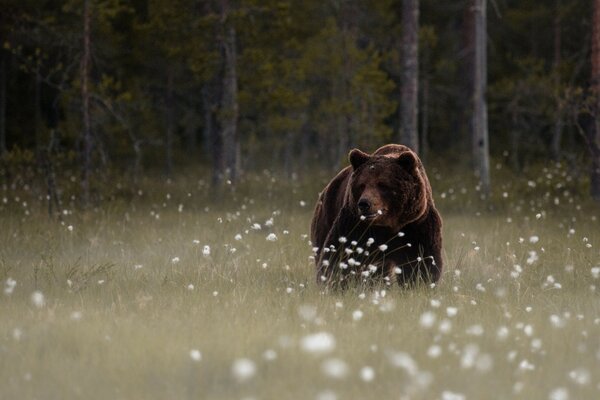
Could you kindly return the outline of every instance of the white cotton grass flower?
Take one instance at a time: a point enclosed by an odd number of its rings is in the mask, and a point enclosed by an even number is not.
[[[341,243],[345,243],[347,242],[347,238],[343,236],[339,237],[338,241]]]
[[[402,369],[410,376],[415,376],[419,371],[418,366],[414,359],[407,353],[403,352],[392,352],[388,354],[389,363],[394,367]]]
[[[171,259],[171,263],[174,264],[176,264],[180,262],[180,258],[176,256],[177,257],[174,257]]]
[[[430,311],[425,311],[420,317],[419,322],[421,326],[422,327],[427,329],[431,328],[434,324],[436,319],[436,314]]]
[[[343,379],[347,376],[349,372],[349,368],[347,364],[343,360],[336,358],[331,358],[324,361],[321,365],[321,370],[323,374],[329,377],[336,379]]]
[[[82,318],[82,312],[80,311],[73,311],[70,315],[70,319],[73,321],[80,321]]]
[[[389,247],[385,244],[382,244],[378,247],[380,251],[385,252],[388,248]]]
[[[206,257],[210,256],[211,252],[211,249],[209,245],[204,245],[202,252],[203,256]]]
[[[10,277],[8,277],[5,282],[4,293],[7,296],[12,294],[17,284],[17,281],[14,279]]]
[[[321,354],[328,353],[334,350],[336,346],[336,342],[335,338],[332,334],[325,332],[318,332],[318,333],[307,335],[302,338],[300,344],[303,351],[314,354]]]
[[[187,290],[191,291],[195,289],[193,288],[195,288],[193,284],[188,284],[187,286]]]
[[[365,366],[361,368],[360,373],[360,377],[362,381],[367,382],[371,382],[374,380],[375,376],[375,372],[373,368],[369,366]]]
[[[239,233],[235,235],[234,239],[237,241],[238,241],[242,240],[242,235]]]
[[[269,361],[274,361],[276,358],[277,360],[278,355],[276,351],[272,349],[268,349],[262,354],[264,360]]]
[[[197,362],[201,361],[202,357],[202,355],[200,351],[196,349],[192,349],[189,353],[190,358],[195,362]]]
[[[465,400],[467,397],[463,394],[450,391],[443,391],[441,395],[441,400]]]
[[[271,241],[272,242],[277,241],[277,237],[274,233],[270,233],[266,238],[267,241]]]
[[[31,295],[31,301],[34,306],[38,308],[43,308],[46,304],[46,302],[44,294],[40,291],[34,291]]]
[[[437,358],[441,355],[442,351],[442,348],[438,345],[434,344],[429,347],[427,351],[427,355],[431,358]]]
[[[448,317],[453,317],[457,315],[458,311],[459,310],[455,307],[447,307],[446,309],[446,313]]]
[[[235,360],[231,367],[231,371],[236,380],[241,383],[247,381],[253,377],[256,373],[256,364],[251,360],[247,358],[240,358]]]
[[[526,261],[527,264],[530,265],[536,262],[539,258],[539,257],[536,251],[528,251],[528,257]]]
[[[563,387],[559,387],[552,390],[549,394],[548,399],[551,400],[569,400],[570,398],[568,389]]]
[[[320,392],[316,394],[315,400],[337,400],[338,398],[337,394],[334,391],[330,390],[325,390]]]
[[[590,269],[593,278],[596,279],[600,278],[600,266],[594,266],[596,267],[592,267],[591,270]]]
[[[539,237],[536,235],[534,235],[530,237],[529,240],[530,243],[534,244],[538,242],[539,242]]]
[[[363,318],[364,314],[363,311],[359,310],[354,310],[352,314],[352,319],[355,321],[359,321]]]
[[[569,378],[575,383],[582,386],[589,384],[591,380],[591,376],[590,371],[584,368],[578,368],[574,370],[573,370],[568,373]]]

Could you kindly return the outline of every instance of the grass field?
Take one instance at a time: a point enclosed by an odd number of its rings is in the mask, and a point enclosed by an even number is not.
[[[0,399],[176,399],[180,398],[225,399],[600,399],[600,209],[576,196],[577,184],[561,169],[501,181],[489,202],[481,201],[473,186],[429,171],[437,202],[444,219],[444,274],[438,286],[403,290],[397,287],[353,288],[343,293],[323,294],[315,283],[308,232],[314,199],[324,177],[314,184],[293,183],[265,174],[249,178],[238,191],[225,191],[222,200],[213,199],[206,183],[190,176],[164,184],[143,182],[134,188],[114,183],[115,199],[106,198],[96,210],[80,211],[66,205],[61,222],[47,217],[43,194],[21,188],[0,191],[0,277],[4,289],[0,297]]]

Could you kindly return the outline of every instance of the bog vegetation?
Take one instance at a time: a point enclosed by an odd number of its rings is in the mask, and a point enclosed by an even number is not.
[[[528,398],[560,400],[600,398],[600,218],[597,201],[600,193],[600,1],[554,0],[484,1],[383,0],[369,2],[301,0],[86,0],[80,1],[0,0],[0,389],[0,399],[69,398],[351,399],[357,398],[443,399]],[[444,273],[438,284],[407,290],[383,283],[327,293],[316,282],[308,227],[317,194],[341,166],[352,146],[371,151],[388,141],[410,144],[424,162],[444,224]]]
[[[0,199],[0,279],[4,285],[0,301],[0,398],[164,398],[263,399],[280,397],[310,399],[362,398],[459,399],[510,397],[562,399],[595,398],[600,394],[598,367],[600,360],[600,269],[598,209],[581,192],[582,185],[559,163],[516,178],[505,166],[495,166],[499,184],[488,199],[482,201],[477,183],[432,166],[429,170],[437,204],[444,217],[446,269],[438,285],[403,290],[396,286],[355,286],[344,292],[324,294],[316,283],[307,231],[317,190],[329,177],[315,172],[309,180],[294,180],[268,172],[246,177],[222,199],[212,200],[206,175],[191,171],[158,186],[155,180],[144,180],[133,186],[116,178],[101,207],[80,211],[75,200],[60,210],[60,220],[48,217],[44,195],[29,188],[7,188]]]

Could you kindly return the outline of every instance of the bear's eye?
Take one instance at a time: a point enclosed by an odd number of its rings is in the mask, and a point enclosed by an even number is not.
[[[379,190],[386,192],[390,191],[392,189],[387,185],[382,183],[378,183],[377,185]]]

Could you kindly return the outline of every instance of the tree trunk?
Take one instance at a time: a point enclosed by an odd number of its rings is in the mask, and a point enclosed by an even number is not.
[[[41,154],[43,146],[42,130],[41,113],[41,82],[39,68],[40,67],[36,68],[33,84],[34,86],[34,103],[33,122],[35,146],[35,151],[38,158]]]
[[[234,184],[238,177],[238,140],[237,133],[238,107],[237,94],[238,90],[237,85],[237,74],[236,65],[237,61],[236,46],[236,32],[231,23],[226,21],[229,11],[228,0],[222,0],[222,14],[223,34],[222,47],[224,64],[223,79],[222,85],[223,91],[221,107],[221,127],[223,164],[224,170],[222,171],[227,178]]]
[[[486,41],[487,37],[486,18],[486,0],[473,0],[473,12],[475,23],[474,81],[473,100],[474,107],[473,114],[473,157],[476,167],[476,173],[480,181],[483,194],[488,196],[490,191],[489,152],[488,135],[487,106],[486,101],[487,79],[487,56]]]
[[[172,173],[173,163],[173,159],[172,155],[173,149],[174,121],[174,104],[173,84],[174,74],[171,67],[167,67],[167,71],[166,104],[166,135],[165,139],[166,143],[165,150],[165,168],[166,174],[169,178]]]
[[[589,146],[592,159],[590,178],[590,193],[592,198],[597,201],[600,201],[600,0],[594,0],[592,31],[592,41],[591,62],[592,66],[591,87],[591,92],[594,97],[593,111],[594,122],[592,128],[587,130],[587,141]]]
[[[560,84],[561,44],[561,36],[562,36],[560,20],[560,0],[556,0],[556,11],[554,22],[554,58],[553,62],[554,88],[554,95],[556,103],[556,111],[551,146],[551,152],[553,160],[559,160],[561,156],[561,144],[563,125],[563,121],[561,101]]]
[[[473,81],[474,77],[474,51],[475,35],[473,9],[472,1],[469,1],[467,6],[464,10],[462,20],[462,44],[460,52],[461,56],[461,60],[460,67],[462,71],[460,75],[461,90],[460,97],[460,104],[462,108],[460,120],[460,136],[457,140],[459,144],[459,150],[465,154],[472,153],[471,146],[473,135],[473,97],[474,85]],[[471,158],[470,163],[471,168],[475,168],[475,161]]]
[[[7,65],[7,60],[8,56],[6,51],[0,50],[0,157],[2,157],[7,150],[6,139],[6,90],[7,74],[8,70]]]
[[[90,199],[90,182],[93,140],[91,128],[90,107],[90,98],[89,81],[91,57],[91,31],[90,27],[91,19],[90,0],[84,0],[83,23],[83,53],[81,61],[81,85],[82,107],[82,120],[83,124],[82,137],[82,183],[82,199],[84,206],[88,206]]]
[[[429,77],[425,76],[423,80],[422,91],[422,98],[421,121],[420,147],[420,156],[421,160],[425,163],[428,156],[429,150],[428,136],[429,122],[429,92],[430,88],[429,81]]]
[[[400,142],[417,152],[419,151],[419,146],[417,126],[418,104],[418,40],[419,18],[419,0],[403,0],[402,5],[402,57],[401,94],[400,117]]]

